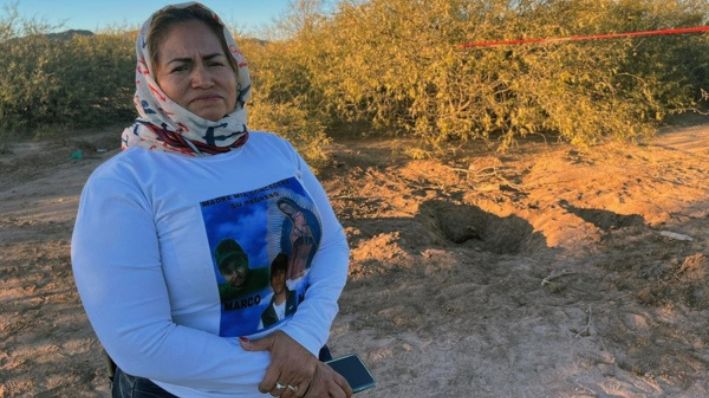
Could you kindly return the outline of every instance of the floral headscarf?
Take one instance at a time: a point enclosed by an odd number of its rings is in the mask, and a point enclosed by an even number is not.
[[[136,41],[137,64],[136,73],[136,90],[134,102],[139,115],[134,124],[123,131],[122,138],[122,149],[138,146],[153,150],[179,153],[194,156],[199,156],[226,152],[244,144],[249,135],[246,126],[246,116],[245,103],[251,93],[251,83],[247,63],[232,36],[216,14],[200,3],[190,2],[165,7],[153,14],[143,25]],[[214,18],[222,27],[228,49],[238,69],[236,106],[233,111],[218,121],[211,121],[196,115],[168,98],[155,81],[156,65],[151,65],[148,44],[148,35],[154,16],[168,7],[186,8],[195,6],[200,7],[210,12]]]

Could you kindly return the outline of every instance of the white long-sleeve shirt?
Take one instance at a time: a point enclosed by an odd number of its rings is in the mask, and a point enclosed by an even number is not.
[[[257,390],[270,360],[268,352],[247,352],[240,348],[237,336],[260,337],[279,328],[315,355],[326,342],[347,275],[348,251],[345,235],[320,184],[289,143],[270,133],[251,133],[246,145],[225,154],[197,158],[133,147],[108,160],[94,171],[83,190],[72,241],[72,260],[75,279],[86,313],[102,345],[118,366],[128,374],[149,378],[169,392],[184,397],[262,396]],[[290,253],[314,250],[304,275],[287,281],[289,289],[298,293],[299,303],[294,314],[267,329],[258,329],[271,298],[270,265],[277,253]],[[248,259],[245,284],[231,284],[229,272],[219,266],[239,256],[219,245],[227,240],[235,241]],[[285,200],[305,215],[313,237],[309,247],[289,237],[294,222],[278,204]]]

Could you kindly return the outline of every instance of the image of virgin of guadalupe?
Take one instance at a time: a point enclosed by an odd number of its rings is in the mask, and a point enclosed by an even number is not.
[[[289,198],[282,198],[277,201],[277,207],[286,217],[283,223],[281,234],[281,248],[288,256],[288,270],[287,279],[292,280],[301,277],[309,266],[317,250],[319,244],[321,232],[318,220],[311,211],[300,206],[293,200]]]

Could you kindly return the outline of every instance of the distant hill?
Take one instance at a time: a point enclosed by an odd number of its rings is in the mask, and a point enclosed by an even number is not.
[[[72,29],[61,32],[53,33],[40,34],[40,36],[44,36],[49,39],[62,40],[70,40],[76,36],[94,36],[93,32],[86,30],[78,30]],[[33,35],[27,36],[13,37],[8,40],[7,39],[7,43],[13,43],[25,41],[28,37],[32,37]]]
[[[239,39],[239,43],[242,44],[246,42],[250,42],[260,46],[264,46],[270,43],[270,41],[257,38],[243,37]]]
[[[51,39],[69,40],[76,36],[93,36],[94,34],[93,32],[86,30],[79,30],[71,29],[62,32],[45,34],[47,37]]]

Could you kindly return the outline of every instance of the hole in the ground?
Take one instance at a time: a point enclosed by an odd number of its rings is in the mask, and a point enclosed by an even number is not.
[[[442,236],[447,240],[457,244],[461,244],[471,241],[477,241],[482,249],[496,253],[502,254],[506,253],[513,254],[532,248],[546,247],[546,241],[542,234],[534,231],[533,227],[525,220],[516,216],[501,217],[485,211],[476,206],[455,204],[438,200],[424,202],[420,209],[422,215],[428,214],[432,215]]]

